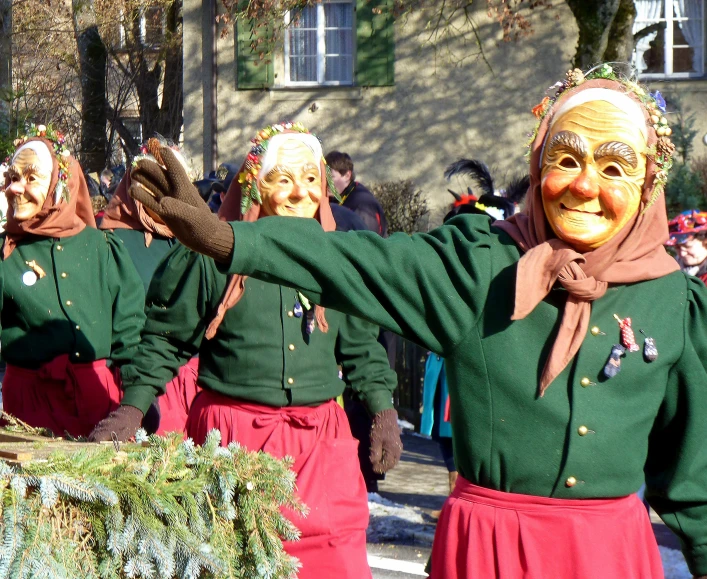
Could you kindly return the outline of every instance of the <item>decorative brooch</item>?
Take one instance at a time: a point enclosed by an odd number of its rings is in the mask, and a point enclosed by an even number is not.
[[[25,135],[12,141],[16,150],[30,139],[39,137],[47,140],[52,143],[58,166],[58,175],[56,188],[55,190],[65,202],[69,203],[69,192],[67,183],[71,176],[69,168],[71,154],[68,148],[65,144],[65,137],[63,133],[56,131],[51,125],[41,125],[30,124]],[[6,163],[10,163],[10,157],[7,157]]]

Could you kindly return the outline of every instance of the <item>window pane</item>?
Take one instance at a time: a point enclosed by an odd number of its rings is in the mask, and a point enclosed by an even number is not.
[[[290,81],[297,82],[317,82],[317,57],[316,56],[298,56],[290,57]]]
[[[317,50],[317,46],[316,31],[312,30],[298,30],[292,29],[290,31],[289,46],[289,55],[316,56]]]
[[[330,3],[328,4],[324,4],[325,16],[325,26],[328,28],[352,28],[353,22],[353,3]]]
[[[299,11],[293,11],[291,26],[298,28],[309,28],[316,29],[316,6],[308,6]]]
[[[351,83],[353,74],[353,61],[351,56],[337,56],[331,57],[327,56],[326,58],[325,81],[337,81],[343,83]]]
[[[352,45],[353,35],[351,30],[326,30],[326,51],[327,55],[352,55]]]

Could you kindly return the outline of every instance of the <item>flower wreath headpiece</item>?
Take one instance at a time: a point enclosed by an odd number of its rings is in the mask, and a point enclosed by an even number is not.
[[[666,111],[666,103],[659,91],[651,93],[634,81],[618,76],[610,65],[606,63],[592,69],[585,74],[581,70],[576,68],[567,72],[565,80],[561,81],[550,87],[550,91],[555,90],[554,96],[545,96],[539,104],[532,108],[532,112],[538,120],[534,130],[530,135],[527,154],[529,159],[532,145],[536,138],[541,123],[559,97],[566,91],[592,79],[606,79],[618,82],[637,98],[649,113],[650,121],[658,137],[655,149],[651,148],[647,153],[657,167],[653,194],[645,209],[649,208],[663,190],[667,181],[668,173],[673,164],[672,157],[675,147],[670,138],[672,131],[664,115]]]
[[[17,150],[31,138],[42,138],[51,142],[53,147],[58,166],[58,173],[57,182],[55,190],[55,199],[63,198],[65,202],[69,203],[69,191],[67,183],[71,175],[69,167],[71,154],[65,143],[65,137],[62,133],[55,130],[51,124],[47,125],[39,124],[41,125],[30,124],[25,135],[14,140],[13,144]],[[6,163],[10,163],[11,157],[7,157]]]
[[[241,212],[245,215],[254,203],[262,204],[262,200],[258,186],[258,178],[262,164],[262,158],[268,148],[271,138],[286,131],[315,135],[305,128],[301,123],[297,122],[283,122],[271,125],[261,129],[251,141],[252,146],[246,157],[242,172],[238,174],[237,179],[241,186],[242,193]],[[327,185],[331,194],[338,198],[338,192],[334,185],[330,168],[322,156],[325,167]]]

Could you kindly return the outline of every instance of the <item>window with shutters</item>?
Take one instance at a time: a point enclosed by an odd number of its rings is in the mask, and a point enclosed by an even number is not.
[[[329,0],[319,4],[307,6],[301,10],[288,12],[286,16],[284,50],[285,68],[285,84],[301,86],[324,85],[352,85],[354,77],[354,1],[338,0]]]
[[[271,88],[284,88],[349,86],[390,86],[394,84],[395,47],[393,10],[395,0],[325,0],[286,14],[281,49],[272,41],[274,24],[262,26],[256,21],[239,18],[236,22],[237,85],[238,90],[255,90]]]

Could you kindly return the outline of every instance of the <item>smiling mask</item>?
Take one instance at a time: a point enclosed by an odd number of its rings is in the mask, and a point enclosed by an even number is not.
[[[614,237],[636,214],[639,208],[646,171],[646,127],[639,106],[626,96],[613,91],[596,89],[576,103],[568,102],[557,113],[546,138],[542,159],[541,188],[544,211],[552,230],[560,238],[580,251],[596,249]],[[587,96],[602,97],[604,92],[607,100],[586,100]]]

